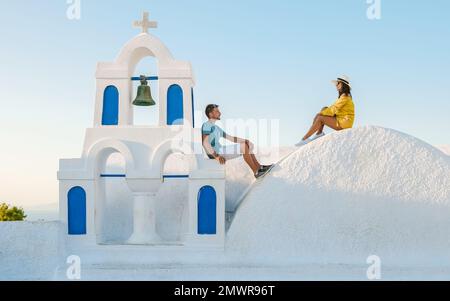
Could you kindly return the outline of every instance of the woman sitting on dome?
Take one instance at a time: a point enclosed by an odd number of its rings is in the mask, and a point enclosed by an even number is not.
[[[323,131],[325,125],[337,131],[352,128],[354,121],[354,105],[351,93],[351,86],[348,77],[343,76],[333,81],[340,96],[332,106],[323,108],[321,112],[317,114],[310,129],[303,138],[296,146],[301,146],[309,142],[325,135]],[[310,138],[315,132],[315,136],[311,139]]]

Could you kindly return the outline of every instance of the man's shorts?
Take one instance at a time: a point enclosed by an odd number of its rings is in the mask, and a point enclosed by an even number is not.
[[[223,146],[220,150],[218,154],[223,157],[228,161],[228,160],[232,160],[240,157],[243,155],[240,148],[240,144],[232,144],[234,145],[229,145]],[[213,159],[215,158],[209,155],[207,156],[211,159]]]

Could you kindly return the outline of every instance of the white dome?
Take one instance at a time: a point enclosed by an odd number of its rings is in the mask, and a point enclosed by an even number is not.
[[[450,158],[432,146],[412,137],[393,130],[376,127],[364,127],[331,134],[303,147],[293,154],[253,189],[237,210],[227,236],[227,251],[250,260],[269,263],[292,262],[346,262],[364,264],[367,257],[373,254],[380,256],[383,262],[399,263],[404,262],[443,264],[443,259],[449,264],[450,231]]]

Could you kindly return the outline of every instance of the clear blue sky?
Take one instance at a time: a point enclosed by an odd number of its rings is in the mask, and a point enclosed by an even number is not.
[[[329,81],[340,74],[349,75],[353,81],[353,95],[357,110],[356,125],[379,125],[403,131],[433,144],[450,144],[450,0],[421,1],[397,0],[382,0],[381,21],[367,20],[366,12],[368,5],[365,0],[297,0],[231,0],[227,1],[199,0],[129,1],[81,0],[81,20],[71,21],[66,18],[66,0],[20,1],[0,0],[0,132],[1,146],[0,199],[18,203],[57,202],[56,172],[59,158],[80,157],[85,128],[92,126],[95,87],[94,72],[97,61],[112,61],[124,43],[140,31],[131,27],[132,21],[140,18],[143,10],[150,10],[150,18],[159,22],[159,28],[151,31],[166,44],[177,59],[191,61],[197,78],[196,97],[198,110],[209,102],[221,104],[225,118],[275,118],[281,121],[281,144],[292,144],[301,138],[318,109],[333,102],[337,93]]]

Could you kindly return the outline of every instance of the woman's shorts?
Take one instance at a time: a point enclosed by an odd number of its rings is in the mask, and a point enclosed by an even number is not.
[[[353,127],[353,120],[349,117],[344,117],[340,118],[336,118],[337,122],[337,125],[341,127],[343,129],[348,129]]]

